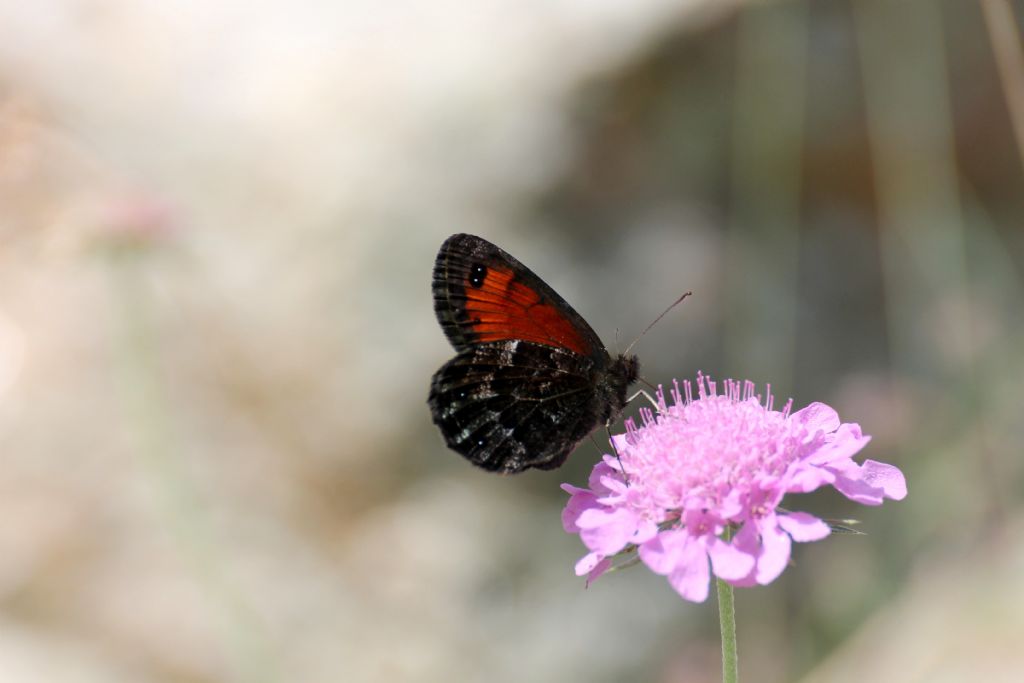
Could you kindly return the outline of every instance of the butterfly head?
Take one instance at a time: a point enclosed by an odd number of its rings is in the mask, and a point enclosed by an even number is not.
[[[631,384],[637,380],[639,371],[639,364],[638,357],[634,355],[619,354],[613,361],[612,368],[612,373],[623,378],[625,386]]]

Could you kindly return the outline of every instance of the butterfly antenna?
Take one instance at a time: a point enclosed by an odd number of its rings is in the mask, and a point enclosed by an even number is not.
[[[633,346],[656,324],[675,307],[688,297],[692,295],[692,291],[688,291],[683,294],[669,306],[642,331],[638,337],[631,342],[622,355],[627,355]]]

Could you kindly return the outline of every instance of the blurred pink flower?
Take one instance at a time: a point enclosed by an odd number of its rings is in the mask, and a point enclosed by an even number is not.
[[[179,232],[181,225],[172,205],[159,196],[143,190],[127,190],[113,193],[100,205],[99,214],[96,219],[96,231],[103,242],[108,246],[129,247],[148,247],[165,243]]]
[[[636,549],[640,560],[655,573],[666,576],[680,596],[699,603],[707,598],[711,573],[736,586],[767,584],[779,576],[788,563],[792,543],[819,540],[830,534],[829,524],[807,513],[782,511],[777,507],[786,493],[806,493],[830,484],[850,499],[866,505],[880,505],[885,498],[901,500],[907,493],[904,475],[893,466],[871,460],[858,464],[851,458],[870,441],[857,424],[841,423],[835,410],[816,402],[791,415],[789,401],[781,411],[774,410],[770,389],[763,402],[751,383],[727,380],[720,395],[715,382],[698,373],[696,399],[690,381],[684,381],[684,397],[675,381],[670,408],[659,389],[659,415],[646,408],[641,410],[642,428],[629,419],[626,434],[612,437],[619,459],[607,454],[594,468],[587,489],[564,484],[562,488],[572,495],[562,515],[566,532],[577,533],[590,552],[576,564],[576,573],[593,580],[612,567],[611,557]],[[736,531],[730,539],[722,538],[727,525]]]

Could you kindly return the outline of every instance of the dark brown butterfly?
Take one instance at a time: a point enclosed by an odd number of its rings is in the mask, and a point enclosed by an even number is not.
[[[433,418],[448,445],[476,465],[491,471],[514,473],[530,468],[551,469],[561,466],[575,446],[598,426],[616,419],[627,402],[627,387],[637,379],[638,363],[636,355],[611,356],[589,324],[546,283],[509,254],[484,239],[468,234],[455,234],[441,245],[433,272],[433,295],[437,320],[458,354],[433,375],[428,402]]]

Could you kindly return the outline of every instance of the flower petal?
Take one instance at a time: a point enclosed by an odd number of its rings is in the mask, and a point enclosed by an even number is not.
[[[824,485],[833,483],[836,475],[826,468],[809,464],[805,461],[796,461],[790,466],[790,470],[784,480],[785,492],[790,493],[806,493],[817,489]]]
[[[837,475],[834,487],[850,499],[866,505],[880,505],[886,497],[896,500],[902,500],[907,494],[905,477],[899,469],[891,465],[867,459],[862,466],[851,461],[839,467],[829,466]]]
[[[662,532],[639,546],[638,553],[644,564],[653,572],[660,575],[667,575],[674,570],[685,545],[686,532],[679,530],[670,530]]]
[[[815,402],[792,414],[790,419],[805,426],[812,434],[819,430],[829,434],[840,427],[840,419],[836,411],[824,403]]]
[[[586,555],[577,562],[575,566],[575,573],[578,577],[590,573],[596,569],[600,563],[604,561],[604,556],[599,553],[593,552]]]
[[[895,500],[901,500],[907,496],[906,480],[902,472],[896,466],[868,459],[862,465],[863,480],[867,483],[882,489],[886,497]]]
[[[606,487],[603,481],[606,477],[612,476],[616,477],[621,476],[616,469],[617,465],[610,465],[609,463],[602,461],[595,466],[590,475],[588,482],[590,488],[596,496],[608,495],[613,492]]]
[[[709,590],[709,581],[710,577],[708,556],[703,546],[694,539],[689,539],[685,544],[674,569],[668,576],[669,583],[683,598],[695,602],[702,602],[706,600]]]
[[[563,484],[561,488],[571,493],[571,496],[562,512],[562,521],[564,529],[569,533],[577,533],[581,530],[577,523],[578,519],[582,513],[591,508],[600,507],[596,500],[595,496],[589,490],[573,487],[567,484]]]
[[[849,423],[843,425],[824,443],[811,455],[805,459],[809,462],[818,465],[830,464],[843,459],[850,458],[865,447],[872,437],[862,434],[858,424]]]
[[[760,541],[755,522],[749,521],[744,524],[733,538],[731,544],[744,554],[756,559],[760,553]],[[756,576],[756,563],[746,575],[737,579],[726,579],[731,585],[742,587],[748,587],[757,585]]]
[[[648,520],[639,520],[637,528],[629,542],[638,545],[644,543],[653,538],[659,533],[659,528],[657,524]]]
[[[744,492],[739,488],[730,488],[727,493],[718,506],[718,514],[725,520],[730,520],[738,517],[743,510],[743,504]]]
[[[598,578],[611,568],[612,564],[611,560],[607,558],[604,558],[597,563],[587,574],[587,579],[586,584],[587,586]]]
[[[740,548],[717,537],[712,536],[706,543],[707,550],[710,557],[714,574],[719,577],[726,580],[738,580],[748,575],[754,567],[756,562],[756,557]]]
[[[592,529],[607,526],[618,522],[627,516],[631,516],[630,512],[624,508],[616,508],[600,505],[596,505],[582,510],[576,521],[577,526],[581,529]]]
[[[823,521],[808,513],[802,512],[795,512],[777,515],[778,525],[796,542],[808,542],[823,539],[831,533],[830,527]]]
[[[609,555],[619,552],[630,540],[637,530],[638,521],[635,514],[630,510],[623,508],[611,510],[606,508],[602,510],[591,508],[583,512],[575,522],[580,529],[580,537],[584,544],[589,550]]]
[[[779,528],[776,515],[772,515],[763,519],[758,526],[761,533],[761,550],[758,557],[755,578],[758,584],[764,585],[770,583],[780,575],[787,565],[790,557],[791,549],[791,540],[789,535]]]

